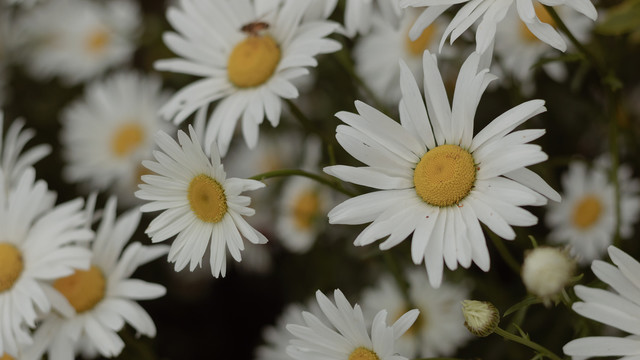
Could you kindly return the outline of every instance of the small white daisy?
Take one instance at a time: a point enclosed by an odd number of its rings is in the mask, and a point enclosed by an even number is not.
[[[298,98],[298,90],[290,81],[308,73],[307,67],[317,66],[316,55],[340,50],[340,43],[325,37],[337,29],[337,24],[327,21],[300,22],[309,4],[310,0],[287,0],[274,11],[260,14],[255,1],[245,0],[226,1],[192,0],[182,0],[179,8],[170,8],[167,13],[168,20],[179,33],[165,33],[164,40],[168,47],[182,58],[167,59],[156,62],[157,69],[204,77],[180,91],[160,110],[163,116],[179,124],[197,109],[207,108],[210,103],[220,100],[209,117],[205,137],[206,149],[216,140],[223,157],[227,151],[237,124],[240,120],[245,141],[250,148],[254,148],[258,140],[259,126],[266,116],[272,126],[278,126],[283,99]]]
[[[25,120],[21,119],[14,120],[7,130],[6,134],[3,134],[4,118],[4,113],[0,109],[0,168],[2,172],[4,188],[0,187],[0,191],[8,192],[10,188],[16,186],[24,171],[46,156],[51,152],[51,147],[45,144],[41,144],[23,152],[25,146],[35,135],[35,131],[31,129],[24,129]]]
[[[94,233],[83,227],[86,219],[82,210],[82,199],[75,200],[53,207],[54,197],[48,193],[47,184],[41,180],[35,181],[35,170],[29,167],[22,174],[15,186],[7,194],[0,190],[0,309],[2,309],[2,325],[0,329],[0,354],[5,353],[16,357],[19,344],[29,345],[33,343],[28,328],[34,328],[37,314],[50,312],[54,289],[47,283],[73,273],[76,268],[85,269],[89,266],[90,252],[83,248],[71,244],[90,240]],[[4,187],[4,176],[0,176],[0,188]]]
[[[34,339],[38,345],[30,348],[26,354],[26,358],[39,359],[46,351],[50,360],[73,360],[78,352],[73,349],[95,349],[101,356],[112,357],[119,355],[125,344],[117,334],[127,322],[139,333],[151,337],[155,336],[156,329],[152,319],[136,301],[155,299],[165,294],[165,288],[161,285],[129,278],[138,267],[168,253],[168,247],[160,245],[150,246],[143,246],[138,242],[134,242],[125,247],[138,227],[141,214],[137,208],[128,211],[116,218],[116,197],[111,197],[106,203],[102,216],[102,220],[96,231],[96,235],[91,247],[91,267],[87,270],[76,270],[73,274],[56,280],[52,285],[59,293],[53,308],[63,313],[53,312],[44,319],[34,334]],[[89,201],[87,207],[88,219],[93,218],[93,201]]]
[[[128,188],[131,194],[123,199],[131,199],[143,172],[142,161],[150,158],[155,145],[153,137],[159,129],[170,132],[174,128],[158,117],[157,112],[162,104],[168,99],[169,95],[162,92],[160,78],[153,76],[147,76],[131,71],[123,71],[91,84],[86,88],[84,97],[74,102],[63,111],[62,118],[61,142],[63,146],[63,156],[67,163],[62,173],[69,182],[81,182],[89,188],[95,190],[104,190],[111,187],[118,189]]]
[[[640,321],[638,317],[640,310],[640,263],[618,248],[609,245],[608,252],[615,266],[600,260],[593,261],[591,268],[597,277],[612,288],[612,291],[578,285],[574,287],[575,293],[582,301],[573,303],[572,309],[582,316],[616,328],[632,335],[626,337],[600,336],[587,337],[572,340],[563,347],[564,354],[581,358],[602,357],[618,357],[630,360],[640,358]]]
[[[572,255],[576,256],[580,264],[588,264],[593,260],[601,257],[612,242],[615,231],[615,191],[614,186],[608,179],[609,171],[601,165],[597,165],[589,169],[584,162],[576,161],[569,164],[569,168],[562,178],[562,186],[565,192],[563,202],[556,204],[550,204],[546,217],[546,222],[552,230],[548,236],[549,240],[555,243],[566,244],[570,246]],[[621,203],[620,235],[624,238],[630,237],[633,233],[633,224],[637,221],[640,214],[640,184],[637,179],[632,179],[630,169],[621,165],[618,175],[621,193],[620,199]]]
[[[496,30],[495,54],[500,58],[500,65],[505,72],[511,75],[521,83],[522,89],[525,94],[531,94],[535,88],[533,66],[543,57],[553,57],[559,55],[556,51],[541,41],[520,21],[514,6],[511,6],[501,25]],[[557,7],[556,11],[579,41],[584,42],[589,39],[591,30],[595,23],[578,13],[565,7]],[[546,73],[556,81],[563,81],[566,77],[566,68],[563,62],[553,61],[540,66]],[[554,21],[546,10],[540,3],[536,3],[534,7],[538,17],[543,22],[557,27]]]
[[[505,17],[510,7],[515,4],[520,19],[535,37],[561,51],[566,51],[566,43],[560,34],[554,29],[552,25],[542,20],[534,8],[538,4],[553,6],[562,5],[567,6],[583,14],[592,20],[596,20],[597,14],[596,9],[590,0],[565,0],[555,1],[545,0],[541,1],[527,0],[445,0],[441,1],[425,0],[400,0],[400,7],[420,7],[427,6],[413,26],[410,32],[411,38],[416,39],[431,22],[455,4],[464,3],[447,27],[441,41],[441,47],[447,37],[451,36],[451,44],[481,17],[483,17],[476,29],[476,51],[483,54],[494,41],[498,25]]]
[[[360,306],[356,304],[353,308],[340,290],[335,290],[334,294],[335,306],[324,294],[318,290],[315,295],[322,312],[330,322],[330,328],[314,315],[308,312],[302,312],[304,325],[290,324],[286,327],[296,338],[290,340],[290,345],[287,349],[287,353],[295,359],[303,360],[318,359],[325,359],[346,360],[351,359],[374,360],[406,360],[406,357],[397,353],[396,342],[412,325],[419,314],[418,310],[414,309],[405,313],[391,326],[387,326],[387,310],[381,310],[375,315],[369,332]]]
[[[423,32],[419,38],[413,41],[408,37],[408,32],[416,17],[415,11],[405,11],[401,19],[399,27],[395,27],[380,17],[374,17],[372,31],[368,34],[361,37],[356,44],[353,51],[355,62],[355,69],[358,74],[377,97],[386,103],[396,105],[401,98],[398,61],[403,59],[415,78],[422,78],[422,57],[424,50],[437,51],[438,47],[438,40],[443,34],[446,24],[440,21],[435,21],[427,28]]]
[[[398,0],[374,0],[358,0],[346,0],[344,15],[344,25],[347,36],[352,37],[358,34],[363,35],[368,34],[372,27],[372,19],[379,14],[392,26],[397,27],[402,12],[398,4]]]
[[[255,244],[263,244],[267,242],[266,238],[247,223],[243,216],[251,216],[256,212],[248,207],[252,199],[240,193],[261,188],[265,185],[259,181],[236,178],[227,178],[215,143],[211,143],[209,159],[205,154],[192,127],[189,127],[189,136],[182,131],[178,132],[179,144],[164,132],[159,132],[156,137],[157,144],[162,151],[154,151],[155,161],[144,161],[143,165],[156,174],[142,176],[144,183],[135,194],[138,198],[152,202],[142,206],[141,211],[150,212],[164,210],[150,224],[146,231],[154,243],[164,241],[177,234],[170,250],[168,260],[175,263],[175,271],[181,271],[188,263],[191,272],[201,264],[204,253],[211,242],[210,259],[211,270],[214,277],[226,275],[226,247],[236,262],[241,260],[241,252],[244,248],[243,237]]]
[[[79,0],[59,0],[48,2],[32,9],[19,21],[18,28],[23,40],[30,45],[24,47],[27,67],[34,76],[40,79],[47,79],[53,76],[58,76],[67,84],[75,84],[85,81],[102,73],[108,68],[125,63],[130,59],[135,49],[134,40],[141,22],[138,8],[133,1],[114,0],[103,3]]]
[[[542,100],[531,100],[503,113],[474,136],[474,115],[481,96],[489,82],[495,78],[485,70],[478,71],[480,56],[475,52],[464,62],[458,77],[451,106],[434,57],[426,50],[423,59],[426,108],[417,85],[407,66],[401,61],[401,88],[403,97],[400,103],[400,124],[365,103],[356,102],[357,113],[340,112],[335,115],[347,124],[337,126],[337,140],[351,155],[368,166],[354,167],[339,165],[325,168],[325,172],[343,180],[380,190],[350,199],[335,207],[328,215],[331,224],[360,224],[372,222],[355,238],[354,245],[363,246],[388,236],[379,246],[383,250],[391,248],[413,233],[411,248],[412,260],[418,265],[424,258],[431,285],[438,288],[442,277],[443,259],[448,268],[454,270],[459,263],[466,268],[473,262],[486,272],[489,268],[490,258],[479,220],[503,239],[514,240],[515,233],[511,226],[530,226],[537,223],[537,218],[521,206],[546,204],[546,197],[559,201],[559,195],[536,174],[525,167],[547,160],[547,156],[538,145],[526,144],[544,135],[544,130],[534,129],[512,132],[518,125],[546,110]]]
[[[407,272],[407,278],[409,286],[409,297],[413,305],[419,310],[420,314],[412,327],[397,340],[397,350],[402,354],[412,357],[424,358],[442,356],[449,356],[455,353],[456,349],[462,345],[471,338],[471,334],[464,325],[464,319],[459,307],[461,301],[468,299],[469,291],[465,286],[445,282],[436,290],[429,285],[425,272],[417,269]],[[388,309],[392,319],[400,317],[407,310],[408,305],[396,283],[390,276],[382,277],[375,287],[364,292],[362,298],[362,303],[365,314],[372,314],[381,309]]]

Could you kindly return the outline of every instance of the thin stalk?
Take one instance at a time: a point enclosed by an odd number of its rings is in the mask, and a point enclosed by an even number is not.
[[[501,238],[496,235],[490,231],[488,231],[490,237],[494,245],[500,254],[503,259],[507,264],[516,274],[520,275],[521,270],[518,262],[511,254],[504,244]]]
[[[409,293],[409,284],[404,277],[393,255],[390,251],[382,251],[383,258],[388,269],[393,276],[400,290],[407,305],[408,305],[412,308],[416,308],[410,298]]]
[[[609,115],[609,136],[611,163],[611,181],[613,182],[615,195],[615,230],[613,242],[614,245],[619,247],[621,238],[620,236],[621,214],[621,201],[620,186],[618,177],[619,159],[619,155],[618,136],[619,138],[618,122],[616,114],[617,110],[617,95],[612,91],[608,91]]]
[[[530,340],[508,332],[498,327],[493,332],[501,336],[505,339],[511,341],[524,345],[542,354],[550,359],[555,360],[561,360],[563,359],[548,349]]]
[[[301,176],[306,177],[328,186],[348,196],[353,197],[357,195],[350,191],[345,189],[341,184],[334,182],[320,175],[297,169],[282,169],[263,173],[253,176],[248,179],[251,179],[261,181],[267,179],[276,177],[297,176]]]

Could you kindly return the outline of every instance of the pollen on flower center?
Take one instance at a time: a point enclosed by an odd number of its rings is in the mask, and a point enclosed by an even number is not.
[[[14,245],[7,243],[0,243],[0,293],[12,288],[13,286],[20,276],[24,268],[22,256],[19,250]]]
[[[190,183],[188,189],[188,199],[192,210],[197,217],[201,220],[208,223],[219,223],[227,212],[227,201],[223,187],[214,179],[204,174],[200,174],[193,178]]]
[[[536,15],[541,22],[546,23],[550,25],[555,27],[555,22],[549,13],[541,3],[535,3],[534,7]],[[520,34],[523,40],[530,42],[534,42],[539,41],[536,35],[533,34],[528,28],[524,22],[520,22]]]
[[[92,309],[104,298],[106,285],[106,280],[101,270],[93,264],[89,270],[77,270],[71,275],[59,279],[54,282],[54,287],[66,298],[78,314]]]
[[[358,347],[349,355],[348,360],[379,360],[379,358],[377,354],[371,350],[368,349],[364,347]]]
[[[300,229],[309,229],[312,225],[312,223],[318,212],[320,206],[319,202],[318,193],[311,191],[305,191],[297,197],[293,205],[292,213],[296,227]]]
[[[428,151],[422,158],[416,167],[414,173],[414,183],[417,194],[427,203],[435,206],[444,207],[453,205],[458,203],[469,194],[476,180],[476,169],[472,155],[467,151],[456,145],[447,144],[436,147]]]
[[[145,134],[143,129],[139,124],[133,123],[128,123],[119,127],[114,133],[111,140],[111,151],[118,157],[125,157],[138,148],[144,140]]]
[[[599,198],[593,195],[588,195],[576,203],[572,216],[572,221],[575,226],[581,229],[585,229],[590,227],[596,223],[600,216],[602,211],[602,204]]]
[[[242,88],[258,86],[266,82],[273,74],[280,60],[281,54],[278,44],[274,41],[272,37],[266,35],[264,36],[249,36],[235,46],[230,55],[228,61],[227,68],[229,80],[236,86]]]
[[[426,28],[425,28],[420,36],[414,41],[411,40],[408,35],[408,30],[407,35],[405,38],[407,51],[415,56],[422,56],[424,50],[428,48],[432,41],[435,35],[437,28],[434,22]]]
[[[93,54],[98,54],[104,51],[110,40],[110,33],[105,29],[102,28],[94,30],[87,38],[86,45],[88,51]]]

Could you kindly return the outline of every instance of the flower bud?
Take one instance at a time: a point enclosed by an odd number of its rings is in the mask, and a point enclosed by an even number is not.
[[[464,300],[462,303],[462,309],[465,320],[464,324],[470,332],[479,337],[485,337],[493,333],[498,326],[499,322],[499,312],[495,306],[492,303],[488,302],[473,300]]]
[[[562,289],[567,286],[573,276],[576,266],[575,261],[571,258],[566,250],[550,247],[539,247],[526,252],[521,274],[523,282],[530,293],[541,298],[546,306],[550,305],[551,301],[555,299]]]

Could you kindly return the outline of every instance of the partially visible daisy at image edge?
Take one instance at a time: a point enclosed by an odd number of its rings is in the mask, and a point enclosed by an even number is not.
[[[25,359],[40,359],[45,352],[50,360],[73,360],[80,351],[84,357],[92,358],[97,356],[112,357],[119,355],[126,344],[117,333],[128,323],[139,334],[154,337],[156,333],[156,328],[150,316],[136,301],[141,300],[151,300],[163,296],[167,290],[162,285],[131,278],[137,268],[168,253],[168,246],[164,245],[143,246],[137,241],[128,244],[138,226],[141,214],[138,208],[131,209],[116,218],[117,199],[112,196],[108,200],[102,213],[102,219],[97,228],[95,239],[91,245],[91,266],[86,270],[77,270],[72,274],[56,280],[52,285],[59,294],[53,301],[53,307],[56,311],[44,318],[34,334],[34,344],[25,352]],[[87,202],[87,219],[94,219],[95,193]]]
[[[454,4],[464,3],[449,24],[442,37],[440,48],[449,36],[451,44],[481,17],[483,17],[476,29],[476,52],[483,53],[489,49],[495,38],[497,26],[503,20],[511,6],[515,6],[521,21],[535,37],[555,48],[564,52],[567,46],[561,35],[555,30],[553,26],[540,20],[542,8],[541,6],[536,7],[537,3],[549,6],[565,5],[579,12],[595,21],[597,17],[597,10],[590,0],[562,0],[558,1],[548,0],[539,1],[531,0],[503,0],[497,1],[489,0],[399,0],[400,8],[427,6],[411,28],[409,35],[413,39],[418,38],[424,29]]]
[[[618,357],[629,360],[636,359],[640,356],[640,320],[638,316],[640,309],[640,263],[629,255],[616,247],[608,246],[608,253],[614,265],[600,260],[594,260],[591,267],[594,274],[611,288],[611,290],[587,287],[582,285],[575,285],[574,290],[580,300],[572,304],[572,309],[580,315],[631,334],[630,336],[594,336],[579,338],[571,341],[564,345],[563,352],[567,355],[581,359],[595,357]]]
[[[180,271],[188,265],[191,272],[200,265],[206,250],[210,243],[210,261],[212,276],[226,276],[226,248],[235,261],[241,262],[241,251],[244,250],[243,237],[255,244],[263,244],[267,242],[266,237],[249,225],[243,217],[253,215],[256,211],[248,207],[252,198],[240,194],[246,191],[252,191],[266,186],[261,182],[254,180],[227,177],[215,142],[210,145],[210,158],[206,155],[193,128],[189,125],[189,135],[182,131],[178,131],[178,143],[162,130],[156,134],[156,143],[162,151],[154,151],[155,161],[144,161],[143,165],[155,174],[142,176],[142,183],[135,195],[139,198],[150,202],[141,207],[142,212],[163,211],[154,218],[145,231],[154,243],[164,241],[176,235],[168,255],[169,262],[175,263],[175,270]]]
[[[291,81],[308,73],[308,68],[317,66],[315,55],[334,52],[341,48],[340,43],[326,37],[338,28],[339,24],[324,20],[301,22],[311,0],[287,0],[276,10],[258,14],[259,1],[241,0],[212,2],[207,0],[181,0],[181,8],[171,7],[167,12],[167,20],[178,31],[165,33],[164,42],[179,58],[160,60],[155,63],[156,69],[198,76],[203,78],[178,91],[161,110],[162,116],[179,124],[198,109],[207,109],[211,103],[219,101],[208,118],[204,143],[207,149],[215,140],[223,157],[227,152],[237,124],[241,123],[242,133],[249,148],[254,148],[258,139],[259,127],[266,117],[273,127],[279,124],[283,99],[295,99],[300,94]]]
[[[317,317],[311,313],[306,311],[302,313],[304,325],[288,324],[287,328],[294,336],[286,350],[288,355],[298,360],[321,359],[351,360],[355,359],[378,360],[407,360],[407,357],[397,353],[395,346],[397,339],[401,336],[412,326],[419,314],[417,309],[409,310],[397,319],[393,325],[387,325],[387,310],[380,310],[370,322],[364,318],[362,311],[359,305],[352,306],[341,291],[337,289],[333,292],[335,304],[319,290],[316,293],[316,298],[322,312],[330,324],[330,328]],[[367,324],[371,324],[369,332]]]
[[[548,198],[558,202],[561,196],[539,176],[525,167],[545,161],[548,157],[539,145],[527,144],[546,133],[543,129],[512,130],[532,117],[545,111],[544,100],[530,100],[503,113],[474,136],[474,115],[482,93],[495,77],[486,70],[478,70],[481,55],[472,53],[460,69],[451,106],[433,54],[425,51],[423,58],[425,95],[423,100],[416,82],[404,62],[400,62],[402,99],[399,106],[400,124],[369,105],[356,100],[358,114],[342,111],[335,115],[346,124],[337,126],[336,139],[347,152],[368,166],[358,167],[339,165],[326,167],[325,172],[344,181],[377,189],[372,192],[346,200],[329,212],[329,223],[334,224],[370,224],[355,238],[354,245],[363,246],[386,237],[379,247],[386,250],[400,243],[412,233],[411,254],[413,262],[418,265],[424,260],[431,285],[438,288],[442,278],[444,264],[453,271],[459,264],[468,269],[472,261],[482,270],[489,271],[490,259],[480,221],[501,238],[512,240],[516,237],[512,226],[530,226],[537,223],[539,219],[521,206],[546,204]]]

